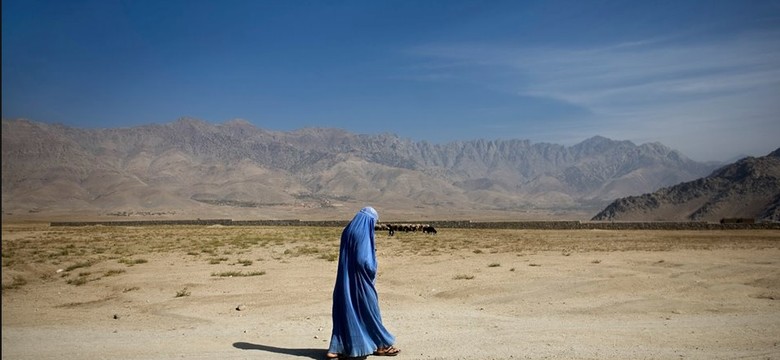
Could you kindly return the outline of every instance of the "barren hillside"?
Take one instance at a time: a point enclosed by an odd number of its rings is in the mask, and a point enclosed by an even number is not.
[[[742,218],[763,221],[780,221],[780,148],[764,157],[748,157],[716,170],[707,177],[661,189],[652,193],[618,199],[593,218],[595,220],[698,221],[718,221],[725,218],[735,219]]]

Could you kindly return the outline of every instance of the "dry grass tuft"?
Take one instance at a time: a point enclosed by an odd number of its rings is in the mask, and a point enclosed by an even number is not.
[[[226,272],[212,273],[211,276],[216,277],[240,277],[259,276],[264,275],[267,273],[264,271],[254,271],[246,273],[244,273],[241,271],[224,271]]]
[[[137,264],[143,264],[148,262],[148,260],[144,259],[119,259],[118,262],[124,264],[125,264],[128,266],[133,266]]]
[[[453,277],[454,280],[471,280],[475,278],[475,276],[474,275],[460,274]]]
[[[5,284],[4,283],[2,288],[3,290],[10,289],[17,289],[27,284],[27,280],[24,277],[20,276],[14,276],[13,279],[12,283],[7,285]]]
[[[178,291],[177,292],[175,295],[176,298],[188,296],[192,295],[191,294],[191,293],[186,287]]]

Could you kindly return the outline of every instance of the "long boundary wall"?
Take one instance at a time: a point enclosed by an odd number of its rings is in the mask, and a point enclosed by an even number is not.
[[[411,221],[399,221],[392,224],[424,224],[439,228],[494,229],[527,229],[550,230],[573,230],[590,229],[613,230],[729,230],[762,229],[780,230],[780,223],[773,222],[755,223],[721,223],[699,222],[594,222],[572,221],[508,221],[486,222],[464,221],[431,221],[427,222]],[[51,222],[49,226],[126,226],[197,225],[210,226],[214,225],[231,226],[306,226],[329,227],[345,227],[349,221],[339,221],[261,220],[199,219],[197,220],[153,220],[131,221],[95,221]]]

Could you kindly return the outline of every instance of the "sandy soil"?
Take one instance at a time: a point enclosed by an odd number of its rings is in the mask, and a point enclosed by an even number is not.
[[[498,238],[466,234],[477,239],[467,247],[403,251],[414,242],[430,241],[421,234],[400,234],[395,237],[378,235],[379,277],[377,283],[385,324],[397,337],[403,359],[780,359],[780,232],[767,232],[745,244],[740,240],[744,233],[715,233],[705,247],[687,237],[632,233],[614,248],[586,244],[589,239],[619,236],[609,232],[548,233],[527,231],[513,237],[547,237],[545,244],[521,248],[490,245]],[[6,248],[11,241],[33,240],[45,236],[47,229],[8,231],[3,230],[2,359],[323,359],[329,341],[331,294],[337,263],[314,255],[285,256],[284,245],[251,248],[226,255],[230,260],[215,264],[182,251],[155,251],[141,255],[146,262],[130,265],[107,259],[71,273],[112,274],[77,286],[67,283],[53,264],[6,264]],[[626,246],[627,242],[650,239],[665,245],[655,250]],[[264,275],[225,277],[213,275],[223,270],[262,271]],[[24,274],[28,280],[23,286],[11,287],[12,278]],[[238,258],[256,259],[250,265],[228,264]],[[579,237],[575,246],[564,238]],[[447,231],[440,231],[439,239],[447,239]]]

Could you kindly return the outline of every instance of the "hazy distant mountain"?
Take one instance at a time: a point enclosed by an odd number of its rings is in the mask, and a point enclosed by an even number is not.
[[[240,120],[214,125],[191,119],[182,119],[172,123],[115,129],[81,129],[22,120],[2,120],[2,208],[4,213],[79,209],[102,213],[121,211],[170,211],[178,209],[270,208],[275,206],[330,207],[345,202],[380,204],[398,209],[443,208],[471,211],[539,208],[548,209],[599,209],[616,198],[639,194],[706,175],[714,169],[714,165],[695,162],[659,143],[636,145],[628,141],[616,141],[597,136],[570,147],[524,140],[479,140],[434,144],[403,139],[391,134],[357,135],[342,130],[309,128],[291,132],[266,131]]]
[[[615,201],[594,217],[593,220],[615,220],[716,221],[725,218],[751,218],[764,221],[780,221],[780,148],[764,157],[746,157],[732,164],[720,168],[704,178],[661,189],[653,193],[619,199]]]

